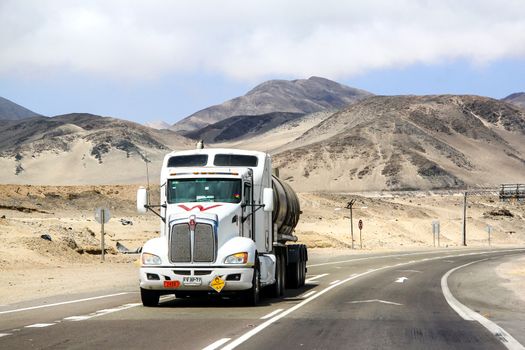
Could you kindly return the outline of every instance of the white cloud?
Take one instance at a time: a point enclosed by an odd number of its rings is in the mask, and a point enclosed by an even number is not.
[[[265,0],[257,1],[235,0],[114,1],[106,0],[77,1],[3,0],[0,4],[0,75],[22,75],[49,74],[65,70],[115,79],[136,80],[153,79],[170,73],[206,70],[240,80],[257,80],[264,77],[281,76],[304,77],[315,74],[337,79],[349,77],[375,69],[404,66],[416,63],[433,63],[456,59],[465,59],[477,65],[504,58],[525,58],[525,2],[521,0],[455,0],[349,1]]]

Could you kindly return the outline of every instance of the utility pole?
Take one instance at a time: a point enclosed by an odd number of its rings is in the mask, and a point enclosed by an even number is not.
[[[465,191],[464,194],[463,219],[463,246],[467,246],[466,239],[466,224],[467,216],[466,218],[467,206],[467,191]]]
[[[354,198],[347,203],[346,209],[349,209],[350,211],[350,222],[351,240],[352,240],[351,244],[351,248],[354,249],[354,243],[353,224],[353,212],[352,214],[353,208],[353,204],[354,204],[356,200]]]

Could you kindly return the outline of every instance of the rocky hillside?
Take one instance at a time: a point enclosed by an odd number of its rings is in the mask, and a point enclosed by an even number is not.
[[[186,136],[197,140],[202,140],[206,143],[214,143],[227,142],[242,139],[250,139],[266,132],[268,132],[288,122],[301,118],[303,114],[297,113],[276,112],[254,116],[235,116],[207,126],[201,129],[187,133]]]
[[[152,122],[148,122],[144,123],[144,126],[148,126],[147,127],[159,130],[165,129],[169,129],[171,126],[171,125],[163,121],[150,121]]]
[[[21,106],[7,99],[0,97],[0,120],[20,120],[28,118],[40,117],[42,116]]]
[[[508,96],[501,100],[513,104],[523,109],[525,109],[525,92],[517,92],[519,93],[514,93]]]
[[[443,95],[439,96],[382,96],[370,97],[334,114],[289,143],[274,158],[283,175],[300,190],[329,190],[334,191],[400,189],[425,189],[491,185],[506,182],[523,182],[525,171],[525,112],[508,103],[484,97]]]
[[[276,112],[284,112],[305,114],[330,109],[339,109],[373,94],[368,92],[342,85],[327,79],[316,77],[306,79],[289,81],[283,80],[271,80],[259,85],[243,96],[227,101],[222,104],[209,107],[195,113],[175,124],[171,129],[182,133],[200,129],[206,126],[234,116],[245,115],[258,115]]]
[[[6,121],[0,125],[0,166],[4,169],[0,174],[0,182],[31,183],[54,183],[58,184],[79,183],[125,183],[145,175],[145,160],[160,162],[154,167],[157,172],[163,155],[172,149],[192,147],[193,142],[169,130],[157,130],[124,120],[87,114],[69,114],[50,118],[40,117],[15,121]]]

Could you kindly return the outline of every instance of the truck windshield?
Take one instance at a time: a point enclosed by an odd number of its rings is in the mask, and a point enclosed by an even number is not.
[[[215,202],[238,203],[241,201],[241,179],[201,178],[197,179],[180,179],[168,181],[168,203],[207,202]]]

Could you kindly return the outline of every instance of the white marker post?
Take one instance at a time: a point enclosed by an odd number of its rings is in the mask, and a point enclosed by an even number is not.
[[[440,224],[438,220],[434,220],[432,223],[433,235],[434,247],[436,247],[436,237],[437,235],[438,248],[440,245]]]
[[[358,225],[360,233],[360,249],[363,249],[362,240],[362,233],[363,225],[363,221],[360,219],[358,223]]]
[[[105,249],[104,234],[105,236],[104,229],[104,224],[108,222],[111,217],[110,212],[108,208],[106,208],[100,207],[95,210],[95,220],[101,224],[101,260],[104,261],[105,259]]]
[[[493,228],[491,225],[487,225],[486,228],[486,230],[488,234],[488,242],[490,248],[491,246],[491,235]]]

